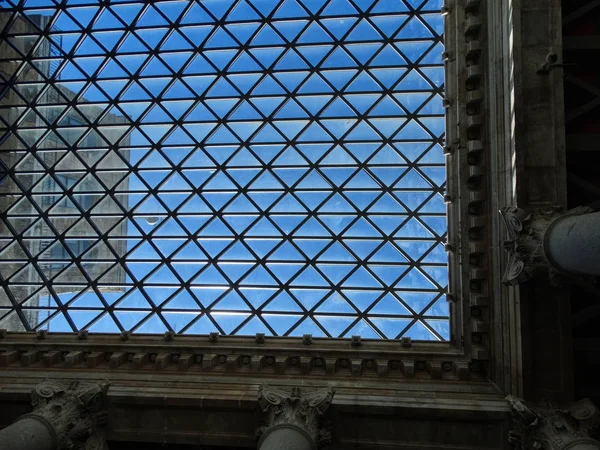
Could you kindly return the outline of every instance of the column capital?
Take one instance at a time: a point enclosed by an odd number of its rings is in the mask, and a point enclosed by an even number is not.
[[[551,278],[555,279],[559,273],[555,268],[547,254],[545,241],[548,233],[554,223],[559,219],[566,216],[587,214],[594,211],[590,208],[583,206],[564,212],[561,207],[549,207],[531,213],[517,207],[505,207],[499,210],[506,228],[507,238],[504,242],[504,246],[509,256],[502,282],[507,285],[517,285],[530,279],[536,270],[546,270]]]
[[[511,406],[513,421],[513,429],[509,434],[509,440],[517,450],[560,450],[567,449],[596,450],[600,449],[600,442],[593,439],[590,435],[600,422],[600,415],[598,410],[589,399],[582,399],[564,410],[549,402],[538,404],[529,403],[517,397],[509,396],[505,398]]]
[[[106,423],[107,415],[105,406],[107,394],[110,384],[107,380],[94,384],[81,384],[77,380],[67,385],[54,381],[46,380],[35,387],[32,391],[32,400],[33,412],[23,417],[36,419],[46,424],[53,435],[57,449],[82,450],[102,450],[106,447],[104,439],[97,431],[97,426]]]
[[[315,447],[318,448],[329,443],[331,439],[331,434],[327,427],[322,426],[322,417],[331,404],[335,391],[332,387],[303,394],[300,387],[292,387],[290,393],[267,385],[263,385],[259,388],[258,403],[265,416],[265,425],[258,429],[258,434],[261,439],[270,431],[280,425],[294,426],[306,433],[314,443]]]

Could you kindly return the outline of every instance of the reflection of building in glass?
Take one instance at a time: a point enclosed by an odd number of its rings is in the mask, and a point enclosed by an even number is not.
[[[112,249],[98,241],[100,232],[113,228],[118,235],[126,235],[126,223],[122,221],[122,212],[117,203],[103,201],[106,189],[118,186],[117,191],[127,191],[129,181],[115,168],[124,166],[129,156],[126,151],[115,152],[93,125],[96,120],[104,126],[127,124],[125,117],[105,112],[106,105],[88,103],[84,93],[73,91],[74,87],[60,82],[60,76],[55,74],[60,60],[52,59],[60,50],[45,40],[33,52],[35,67],[17,60],[1,60],[0,75],[5,81],[14,75],[18,81],[0,98],[0,118],[6,125],[15,127],[0,139],[0,162],[10,171],[0,183],[0,209],[7,213],[6,222],[0,222],[0,238],[4,249],[0,255],[4,262],[0,267],[0,274],[11,286],[0,291],[0,328],[23,330],[22,319],[34,328],[56,309],[56,296],[71,292],[78,293],[91,281],[95,281],[106,271],[110,261],[114,264],[116,256],[124,253],[126,241],[111,242]],[[24,19],[18,19],[10,30],[14,33],[35,34],[40,32]],[[120,266],[102,281],[115,285],[124,284],[125,271]],[[30,40],[24,38],[12,40],[22,45],[12,49],[14,58],[21,58],[28,53]],[[40,29],[48,22],[47,16],[29,16]],[[127,193],[114,195],[117,201],[127,206]],[[21,305],[20,311],[10,312],[13,302]],[[130,139],[125,137],[120,144],[127,148]],[[43,285],[52,280],[52,293]],[[22,191],[30,192],[30,199],[21,196]],[[71,100],[77,100],[75,109],[68,104]],[[95,175],[89,173],[90,168],[98,169]],[[29,262],[30,257],[38,260],[36,264]],[[11,243],[10,238],[15,235],[19,238]]]

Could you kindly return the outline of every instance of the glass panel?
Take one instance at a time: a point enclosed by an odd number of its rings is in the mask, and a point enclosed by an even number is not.
[[[358,334],[365,338],[431,340],[449,340],[449,310],[443,298],[448,276],[443,243],[446,235],[445,170],[442,150],[444,131],[441,0],[175,0],[150,2],[8,1],[3,4],[3,40],[0,51],[0,127],[0,163],[4,174],[0,182],[0,327],[15,330],[118,332],[161,333],[168,330],[192,335],[216,331],[223,334],[347,337]]]

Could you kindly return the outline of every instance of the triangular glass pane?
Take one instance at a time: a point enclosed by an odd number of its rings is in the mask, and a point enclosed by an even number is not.
[[[297,17],[308,16],[307,12],[304,10],[296,0],[284,0],[282,4],[278,8],[273,17],[277,19],[286,18],[293,18]]]
[[[332,37],[316,22],[312,22],[311,24],[298,39],[297,42],[300,44],[326,44],[333,41]]]
[[[229,334],[233,332],[241,323],[249,317],[249,314],[233,313],[210,313],[211,318],[222,328],[225,333]]]
[[[297,315],[285,314],[287,315],[279,314],[263,314],[262,317],[276,333],[279,336],[283,336],[288,335],[289,331],[303,316],[301,315]],[[320,335],[323,335],[322,331]]]
[[[258,10],[263,17],[269,16],[280,2],[280,0],[246,0],[251,4]]]
[[[390,13],[403,12],[407,12],[410,10],[406,6],[403,1],[387,0],[378,0],[371,10],[372,13]]]
[[[363,319],[362,319],[347,332],[342,337],[348,338],[357,335],[367,339],[380,339],[383,337],[373,329],[374,328]]]
[[[205,9],[201,7],[198,3],[194,2],[192,6],[185,15],[180,21],[181,24],[204,24],[211,23],[215,22],[215,19],[209,15]]]
[[[318,326],[312,318],[306,317],[303,321],[290,332],[289,333],[293,336],[302,336],[306,334],[310,334],[314,337],[327,337],[323,329]]]
[[[194,335],[207,335],[213,332],[217,332],[219,331],[217,327],[214,322],[210,319],[208,315],[203,315],[190,326],[186,329],[185,334]]]
[[[256,12],[250,5],[246,0],[240,0],[227,16],[227,21],[230,22],[252,20],[260,20],[260,16]]]
[[[242,297],[235,291],[231,291],[220,300],[216,304],[212,306],[211,310],[218,311],[218,310],[233,311],[249,311],[250,309]]]
[[[235,0],[203,0],[201,4],[204,8],[214,16],[217,20],[221,19],[224,15],[231,7]]]
[[[263,311],[274,312],[283,312],[287,313],[292,312],[302,312],[301,308],[298,304],[289,294],[284,291],[278,295],[263,308]]]
[[[316,315],[315,320],[334,338],[340,337],[348,327],[359,317],[355,316],[330,316]]]
[[[330,296],[318,307],[315,310],[316,313],[345,313],[356,314],[356,310],[341,296],[336,292],[335,292]]]
[[[411,321],[407,319],[397,319],[373,317],[369,319],[384,335],[388,339],[396,339],[403,335],[403,331]]]
[[[250,321],[246,322],[244,326],[236,332],[237,335],[246,336],[254,336],[258,333],[262,333],[266,336],[272,336],[272,332],[268,329],[265,323],[262,319],[255,315]]]
[[[426,327],[420,321],[416,321],[404,334],[414,340],[422,340],[429,341],[434,339],[432,334],[430,330]]]

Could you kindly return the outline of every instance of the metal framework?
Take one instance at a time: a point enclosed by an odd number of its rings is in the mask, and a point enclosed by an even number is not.
[[[1,327],[16,330],[78,331],[160,333],[301,335],[395,339],[406,335],[416,340],[449,340],[449,312],[444,295],[448,281],[448,259],[444,250],[447,228],[444,195],[446,172],[442,148],[444,136],[442,16],[440,0],[221,0],[137,2],[74,0],[11,0],[0,12],[0,76],[2,80],[0,119],[7,131],[0,139],[0,160],[5,174],[0,186]]]

